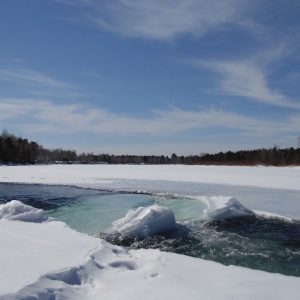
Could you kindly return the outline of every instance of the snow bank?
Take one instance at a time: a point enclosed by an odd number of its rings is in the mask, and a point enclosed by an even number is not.
[[[76,232],[67,228],[57,227],[55,221],[42,223],[18,222],[10,220],[0,220],[1,233],[0,238],[0,283],[0,300],[37,299],[85,299],[89,300],[108,299],[128,299],[135,300],[162,299],[166,300],[183,299],[208,299],[212,300],[233,299],[249,300],[262,298],[276,300],[288,299],[293,300],[298,300],[300,291],[299,278],[292,277],[251,270],[239,267],[227,267],[214,262],[201,260],[186,256],[152,250],[127,250],[98,239]]]
[[[0,219],[0,295],[17,291],[25,286],[34,282],[43,274],[51,272],[56,272],[62,269],[69,268],[78,264],[88,255],[91,250],[96,248],[100,241],[79,233],[63,226],[61,222],[51,222],[35,223]],[[10,298],[0,296],[0,299],[8,299]]]
[[[26,205],[21,202],[16,200],[13,200],[9,202],[10,203],[0,205],[0,219],[19,220],[19,221],[32,222],[42,222],[47,220],[48,218],[45,214],[43,210],[34,208],[30,206]]]
[[[220,197],[212,197],[208,198],[208,208],[204,212],[209,219],[214,220],[220,220],[236,218],[240,218],[252,216],[254,215],[253,211],[248,209],[241,204],[236,198],[219,196]]]
[[[127,213],[125,217],[114,222],[113,223],[113,228],[118,232],[127,235],[150,236],[176,228],[175,218],[174,214],[170,208],[154,205],[149,207],[140,207],[134,211],[132,210]]]

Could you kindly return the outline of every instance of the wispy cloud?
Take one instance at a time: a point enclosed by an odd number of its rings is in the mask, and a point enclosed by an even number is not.
[[[32,107],[33,101],[30,99],[23,99],[20,101],[18,101],[14,99],[4,98],[0,99],[0,120],[6,120],[15,119],[21,116],[26,116],[32,113]]]
[[[32,133],[44,132],[67,133],[79,133],[86,132],[99,134],[132,135],[137,135],[141,134],[145,135],[164,136],[172,135],[189,130],[198,130],[216,127],[228,128],[245,135],[260,136],[275,136],[278,134],[286,132],[297,132],[299,123],[296,117],[283,121],[272,122],[248,117],[239,114],[215,110],[201,111],[186,111],[174,108],[164,111],[153,111],[152,117],[146,119],[142,119],[128,116],[124,114],[117,114],[105,109],[85,106],[78,104],[67,105],[65,104],[56,104],[49,101],[39,101],[31,99],[0,99],[0,120],[11,120],[18,119],[22,129]]]
[[[293,101],[278,90],[270,88],[268,82],[267,77],[268,73],[265,66],[266,62],[260,64],[252,60],[242,61],[222,61],[214,60],[210,61],[192,60],[187,62],[197,67],[204,68],[217,74],[216,85],[215,92],[233,96],[236,96],[246,98],[251,101],[254,101],[276,106],[291,108],[300,109],[300,103]]]
[[[247,20],[245,14],[249,7],[249,2],[245,0],[212,0],[208,1],[204,0],[154,0],[150,1],[146,0],[104,0],[100,2],[96,0],[76,0],[74,1],[58,0],[66,4],[80,4],[87,9],[86,14],[89,22],[100,28],[116,32],[125,36],[149,38],[158,40],[171,39],[183,34],[189,34],[196,37],[202,36],[209,31],[218,28],[224,29],[227,25],[241,23],[241,20]]]
[[[0,69],[0,80],[14,83],[30,85],[40,85],[49,87],[64,88],[68,87],[70,86],[66,83],[50,77],[40,72],[28,69]]]

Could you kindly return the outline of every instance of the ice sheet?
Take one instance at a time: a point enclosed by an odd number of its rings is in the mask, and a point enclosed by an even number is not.
[[[78,184],[83,185],[107,183],[113,186],[123,179],[152,180],[161,180],[191,182],[232,185],[249,186],[253,186],[278,189],[283,189],[300,190],[299,178],[300,176],[300,167],[252,167],[230,166],[198,166],[176,165],[36,165],[34,166],[0,166],[0,182],[7,182],[39,183],[52,184]]]

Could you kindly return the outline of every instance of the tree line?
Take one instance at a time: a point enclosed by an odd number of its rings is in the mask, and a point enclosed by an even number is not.
[[[295,148],[279,149],[277,146],[269,149],[262,149],[221,152],[214,154],[203,153],[199,155],[177,156],[174,152],[171,156],[139,155],[118,155],[86,153],[77,154],[76,150],[46,149],[37,143],[11,134],[4,130],[0,137],[0,164],[34,164],[57,163],[70,163],[93,164],[105,163],[112,164],[187,164],[191,165],[195,164],[224,165],[273,165],[277,166],[300,165],[300,148]]]

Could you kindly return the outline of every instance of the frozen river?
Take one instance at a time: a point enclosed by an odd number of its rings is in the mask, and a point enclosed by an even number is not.
[[[277,219],[272,213],[272,203],[277,203],[285,199],[287,205],[282,205],[282,214],[291,217],[290,206],[297,207],[299,196],[297,191],[235,186],[155,181],[150,182],[140,181],[122,180],[115,189],[109,191],[105,185],[101,188],[80,188],[72,186],[19,184],[5,183],[0,184],[0,204],[15,199],[31,206],[45,210],[48,216],[61,220],[77,231],[87,233],[104,239],[112,243],[133,249],[146,248],[157,248],[161,250],[219,262],[226,265],[235,265],[272,272],[277,272],[287,275],[300,276],[300,223],[294,218],[280,218],[276,209]],[[153,205],[168,207],[174,213],[177,225],[176,229],[152,236],[143,237],[126,235],[114,231],[113,222],[124,217],[129,210],[134,210],[140,207],[149,207]],[[205,213],[209,206],[209,199],[233,195],[247,208],[255,211],[259,210],[270,214],[267,219],[260,214],[244,218],[210,221]],[[296,208],[292,211],[297,215]]]

